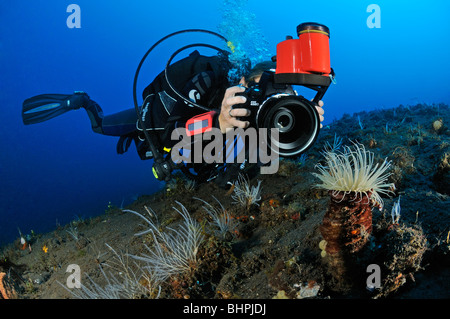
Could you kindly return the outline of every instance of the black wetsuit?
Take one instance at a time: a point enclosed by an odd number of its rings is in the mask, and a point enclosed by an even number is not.
[[[164,90],[163,72],[143,91],[144,102],[141,111],[141,116],[147,111],[145,125],[146,129],[152,131],[157,140],[158,148],[171,148],[177,141],[171,141],[171,134],[174,129],[185,126],[187,120],[206,111],[195,107],[188,106],[184,101],[176,100]],[[88,113],[94,132],[112,136],[121,136],[116,149],[119,154],[125,153],[134,139],[139,154],[142,159],[146,159],[148,147],[144,138],[142,130],[139,126],[136,110],[132,108],[113,114],[104,116],[101,107],[95,102],[90,100],[84,107]],[[208,65],[207,69],[194,75],[184,84],[181,93],[192,101],[203,106],[219,111],[224,94],[229,85],[226,75],[227,65],[218,71],[218,67],[212,67]],[[214,126],[218,128],[218,111],[214,119]],[[195,58],[198,53],[194,51]]]

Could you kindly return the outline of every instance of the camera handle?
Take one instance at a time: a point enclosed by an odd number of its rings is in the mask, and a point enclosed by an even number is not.
[[[329,78],[329,83],[326,85],[310,85],[302,84],[302,86],[304,86],[310,89],[317,91],[316,95],[315,96],[312,101],[313,102],[317,105],[318,105],[319,101],[322,99],[325,94],[331,83],[334,83],[334,79],[335,75],[334,71],[331,67],[331,70]]]
[[[319,102],[323,97],[329,87],[331,83],[335,83],[335,73],[332,67],[329,75],[330,83],[325,88],[321,88],[316,95],[312,101],[318,105]]]
[[[334,82],[335,73],[332,67],[329,76],[325,75],[314,74],[298,73],[285,73],[275,74],[274,78],[275,84],[285,84],[298,85],[303,86],[316,91],[317,93],[313,100],[314,104],[318,104],[321,99],[322,99],[331,83]]]
[[[316,94],[312,101],[313,102],[317,105],[318,105],[320,100],[322,99],[326,92],[328,88],[328,86],[322,87],[324,86],[316,86],[302,85],[306,87],[314,90],[318,92]]]

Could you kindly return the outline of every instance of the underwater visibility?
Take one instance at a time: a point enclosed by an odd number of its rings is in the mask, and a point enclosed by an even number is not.
[[[446,83],[450,45],[442,40],[450,26],[444,12],[449,12],[450,4],[444,1],[410,3],[405,1],[368,3],[285,1],[279,5],[268,1],[236,0],[151,3],[143,1],[92,2],[81,0],[71,5],[52,0],[42,4],[17,3],[0,5],[0,21],[8,32],[0,40],[0,58],[5,61],[0,77],[5,115],[0,133],[3,149],[0,165],[2,200],[0,206],[0,299],[247,299],[445,299],[450,297],[449,267],[450,263],[450,107],[450,95]],[[244,308],[225,307],[229,315],[274,313],[275,303],[248,303]],[[171,311],[214,314],[221,309],[188,303]],[[422,26],[433,25],[433,32],[414,27],[419,19]]]

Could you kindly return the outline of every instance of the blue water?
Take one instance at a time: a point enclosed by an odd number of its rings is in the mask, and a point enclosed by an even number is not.
[[[325,96],[326,124],[346,113],[393,107],[403,104],[450,102],[448,86],[450,46],[448,39],[450,28],[450,2],[445,0],[419,1],[303,1],[299,0],[267,1],[217,1],[195,0],[159,1],[17,0],[0,3],[0,234],[0,244],[14,240],[18,235],[17,227],[24,233],[50,231],[58,224],[65,224],[77,216],[86,217],[102,214],[110,202],[117,206],[129,203],[139,195],[151,193],[162,187],[151,175],[151,162],[139,160],[133,146],[124,156],[115,154],[116,138],[93,134],[85,111],[72,111],[42,124],[23,126],[21,118],[21,104],[26,98],[43,93],[68,93],[82,89],[101,105],[107,115],[133,106],[132,83],[137,64],[148,48],[164,35],[185,28],[201,28],[224,32],[255,60],[275,54],[275,45],[289,35],[295,35],[298,23],[313,21],[327,25],[331,31],[331,63],[337,74],[337,83],[330,88]],[[139,79],[139,92],[161,70],[170,54],[182,44],[209,40],[217,45],[217,40],[197,35],[189,35],[181,39],[164,44],[147,62]],[[72,2],[80,6],[81,12],[81,28],[67,28],[66,19],[71,14],[65,11]],[[374,2],[380,7],[381,28],[369,28],[366,21],[371,13],[365,9]]]

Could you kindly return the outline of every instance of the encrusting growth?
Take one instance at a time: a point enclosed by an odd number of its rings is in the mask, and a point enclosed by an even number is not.
[[[16,298],[16,294],[14,289],[8,283],[6,279],[7,276],[6,273],[2,272],[0,272],[0,300],[1,298],[6,299],[11,299]]]

